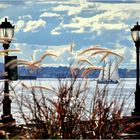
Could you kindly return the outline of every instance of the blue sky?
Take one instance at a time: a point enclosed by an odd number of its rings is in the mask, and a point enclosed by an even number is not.
[[[0,0],[0,22],[4,21],[4,17],[7,17],[15,26],[15,34],[14,36],[15,40],[11,44],[11,48],[17,48],[21,49],[21,53],[12,53],[12,55],[17,55],[19,59],[23,59],[31,61],[33,55],[35,60],[37,60],[47,51],[53,50],[54,52],[59,53],[59,58],[48,57],[42,62],[44,65],[51,66],[69,65],[73,61],[78,59],[77,53],[87,48],[95,45],[99,45],[102,47],[110,49],[124,56],[124,60],[120,65],[120,67],[124,68],[134,68],[135,64],[135,49],[134,44],[131,38],[130,30],[138,20],[140,23],[140,1],[136,0],[119,0],[114,2],[114,0],[107,1],[105,0],[96,0],[99,2],[95,2],[95,0],[30,0],[8,0],[6,1]],[[90,61],[98,65],[98,56]],[[70,45],[71,43],[75,44],[72,52],[70,52]],[[2,56],[0,61],[3,61]],[[3,49],[1,44],[1,50]]]

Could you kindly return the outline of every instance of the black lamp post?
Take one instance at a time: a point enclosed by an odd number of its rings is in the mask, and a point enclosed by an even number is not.
[[[9,123],[15,121],[15,118],[14,120],[11,114],[11,99],[9,97],[9,78],[10,80],[9,75],[9,69],[10,68],[6,67],[6,62],[7,64],[9,60],[8,59],[8,52],[9,51],[5,52],[4,59],[4,63],[5,73],[6,73],[4,77],[4,98],[2,102],[3,104],[3,115],[1,116],[3,124],[4,123]],[[7,38],[12,39],[14,34],[14,26],[12,26],[10,22],[7,21],[7,19],[6,17],[4,22],[2,22],[2,24],[0,26],[0,37],[3,38]],[[11,43],[10,39],[6,45],[4,42],[3,46],[4,50],[9,50],[7,49],[11,46],[9,44]]]
[[[136,64],[137,62],[136,72],[137,76],[136,74],[137,78],[136,83],[135,100],[135,108],[133,113],[132,111],[132,116],[139,116],[140,118],[140,84],[139,80],[140,76],[139,71],[140,73],[139,68],[139,52],[140,48],[139,50],[140,46],[140,25],[138,23],[137,21],[137,23],[131,30],[131,35],[136,47]]]

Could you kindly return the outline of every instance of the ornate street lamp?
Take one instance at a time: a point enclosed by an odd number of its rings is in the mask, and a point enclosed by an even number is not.
[[[4,60],[4,65],[5,73],[6,73],[4,77],[4,98],[2,102],[3,104],[3,115],[1,116],[3,124],[4,123],[9,123],[15,121],[15,119],[13,119],[11,112],[11,99],[9,97],[9,80],[10,78],[9,73],[9,69],[10,68],[6,67],[7,62],[8,64],[9,59],[8,55],[8,51],[6,53],[5,51]],[[14,34],[14,26],[12,26],[10,22],[7,21],[7,18],[5,18],[5,21],[0,24],[0,37],[4,39],[7,38],[8,38],[7,43],[3,43],[3,46],[4,50],[8,50],[9,46],[10,48],[10,44]]]
[[[137,23],[131,30],[131,35],[136,47],[136,64],[137,62],[136,72],[137,76],[136,74],[136,84],[135,99],[135,108],[133,113],[132,111],[132,116],[140,116],[140,85],[139,80],[140,76],[139,71],[139,55],[140,51],[139,53],[140,43],[140,25],[138,23],[137,21]]]

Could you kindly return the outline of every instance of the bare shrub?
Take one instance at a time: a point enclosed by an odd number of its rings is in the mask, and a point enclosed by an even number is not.
[[[122,96],[121,91],[119,95],[115,90],[111,97],[111,99],[106,85],[102,90],[99,90],[98,84],[95,92],[90,90],[89,85],[90,81],[83,79],[82,82],[75,77],[68,80],[58,79],[58,87],[52,87],[51,91],[50,89],[44,91],[41,86],[37,86],[37,89],[33,87],[30,91],[24,84],[23,86],[22,95],[20,92],[20,99],[19,94],[15,93],[16,99],[18,106],[19,111],[23,119],[28,130],[28,137],[33,139],[42,138],[60,138],[67,139],[82,138],[86,139],[89,138],[94,139],[117,138],[121,138],[122,133],[124,133],[133,128],[140,123],[133,123],[122,117],[123,110],[126,103],[126,97]],[[90,96],[91,100],[88,99],[87,96],[89,93],[93,95]],[[90,106],[87,106],[87,103],[90,104]],[[51,98],[55,96],[55,99]]]

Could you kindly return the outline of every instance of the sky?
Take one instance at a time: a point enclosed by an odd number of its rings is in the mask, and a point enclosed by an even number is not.
[[[5,17],[15,26],[14,41],[12,41],[10,45],[10,49],[19,49],[22,51],[18,53],[12,53],[9,55],[17,55],[19,59],[22,59],[30,61],[38,60],[46,51],[50,51],[59,55],[59,57],[53,57],[47,56],[42,62],[43,65],[48,66],[67,66],[75,61],[79,60],[78,53],[83,50],[97,45],[104,48],[107,48],[125,57],[119,66],[121,68],[134,68],[136,61],[136,55],[135,46],[131,37],[131,28],[133,28],[137,21],[140,22],[140,1],[138,0],[97,0],[5,0],[0,0],[0,23],[3,22]],[[89,60],[99,66],[98,56],[95,56]],[[0,50],[3,50],[2,44],[0,44]],[[1,55],[0,62],[4,61]],[[73,48],[71,51],[71,45],[72,44]]]

